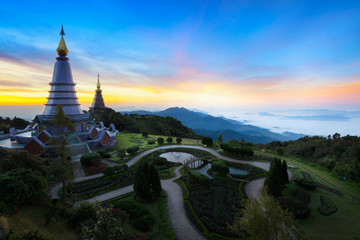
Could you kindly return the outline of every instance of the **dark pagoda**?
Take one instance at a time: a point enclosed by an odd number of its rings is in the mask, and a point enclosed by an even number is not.
[[[35,119],[40,125],[45,125],[48,132],[52,134],[56,134],[57,130],[55,126],[51,123],[54,118],[55,109],[57,105],[62,105],[65,113],[70,118],[71,122],[75,125],[76,131],[80,131],[85,130],[86,125],[86,121],[89,119],[89,115],[82,113],[78,99],[76,95],[75,86],[72,75],[71,67],[69,63],[69,58],[67,58],[68,50],[65,43],[64,36],[65,34],[62,26],[60,34],[61,38],[57,51],[58,56],[55,63],[52,81],[48,84],[52,87],[49,92],[49,96],[41,115],[37,115]]]
[[[92,105],[91,109],[105,109],[105,106],[102,94],[102,92],[99,78],[99,74],[98,73],[97,85],[97,89],[95,90],[95,94]]]

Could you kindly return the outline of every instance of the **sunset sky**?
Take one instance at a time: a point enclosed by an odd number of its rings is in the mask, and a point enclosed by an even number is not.
[[[229,108],[286,109],[302,109],[321,108],[351,110],[360,110],[360,1],[177,1],[15,1],[3,1],[0,10],[0,105],[45,104],[56,56],[56,51],[60,38],[59,34],[62,23],[66,34],[65,38],[80,104],[91,105],[96,85],[96,76],[99,71],[105,103],[110,106],[151,106],[160,107],[181,106],[202,109],[208,106]]]

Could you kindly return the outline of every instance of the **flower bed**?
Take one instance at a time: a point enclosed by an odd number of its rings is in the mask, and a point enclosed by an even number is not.
[[[88,174],[94,174],[102,172],[107,166],[106,164],[100,164],[96,166],[91,166],[86,168]]]

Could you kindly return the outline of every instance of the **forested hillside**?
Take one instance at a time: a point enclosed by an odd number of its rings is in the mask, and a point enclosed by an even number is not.
[[[360,180],[360,137],[356,136],[347,135],[342,137],[337,133],[332,136],[324,137],[315,136],[313,137],[304,137],[294,141],[290,141],[282,142],[276,141],[263,145],[266,149],[270,149],[276,151],[281,154],[283,151],[287,154],[299,157],[305,161],[317,163],[323,166],[341,176],[357,180]]]
[[[12,119],[8,118],[10,117],[4,118],[0,117],[0,131],[4,131],[4,133],[9,133],[9,129],[12,127],[14,127],[17,129],[24,129],[27,125],[31,124],[29,122],[23,119],[15,117]]]
[[[107,126],[111,123],[114,123],[116,127],[119,131],[133,132],[136,133],[147,132],[148,134],[161,135],[181,137],[186,138],[201,139],[201,136],[193,132],[190,128],[186,127],[179,121],[171,117],[165,117],[149,115],[127,114],[122,114],[119,112],[117,112],[110,108],[106,108],[105,110],[98,110],[91,113],[91,118],[95,120],[97,123],[101,121]]]

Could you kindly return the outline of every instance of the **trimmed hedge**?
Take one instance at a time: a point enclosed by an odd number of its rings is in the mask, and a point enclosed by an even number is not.
[[[158,144],[163,144],[164,142],[164,138],[160,137],[157,139]]]
[[[329,197],[322,195],[320,198],[321,206],[317,209],[319,213],[325,216],[327,216],[331,215],[336,212],[337,212],[337,208],[335,204]]]
[[[297,178],[293,181],[295,182],[300,186],[306,189],[312,190],[316,188],[317,184],[312,181],[305,179],[301,179]]]
[[[232,155],[244,157],[253,157],[254,153],[254,151],[248,147],[243,146],[237,143],[232,142],[230,143],[224,143],[220,144],[220,146],[224,151],[225,152]]]
[[[139,149],[139,146],[134,146],[127,148],[127,152],[128,154],[132,154],[136,153]]]
[[[87,153],[82,155],[80,161],[82,165],[87,167],[90,166],[94,165],[100,162],[101,156],[99,153]]]
[[[182,138],[181,137],[177,137],[176,140],[176,141],[179,145],[182,141]]]

